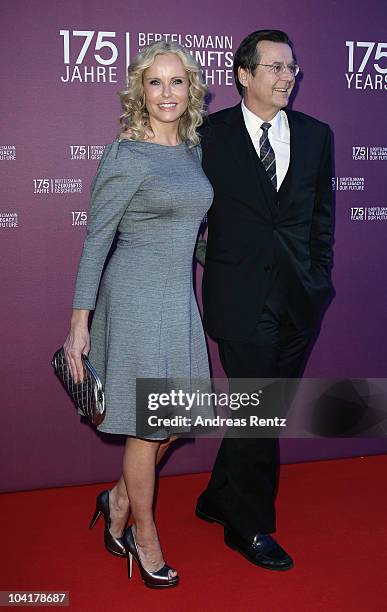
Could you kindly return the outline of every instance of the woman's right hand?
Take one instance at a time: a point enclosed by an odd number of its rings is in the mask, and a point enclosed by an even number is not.
[[[70,331],[63,345],[66,359],[68,363],[74,383],[83,382],[84,376],[84,368],[81,356],[83,354],[88,355],[90,348],[90,337],[87,324],[88,316],[89,311],[74,311],[73,314]]]

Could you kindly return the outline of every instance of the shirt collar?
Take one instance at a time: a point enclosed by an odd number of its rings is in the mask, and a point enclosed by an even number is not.
[[[290,143],[290,134],[288,121],[286,113],[281,109],[269,123],[271,124],[270,133],[272,138],[281,142]],[[248,109],[242,99],[241,107],[246,127],[250,136],[252,139],[256,138],[261,127],[261,126],[265,121]]]

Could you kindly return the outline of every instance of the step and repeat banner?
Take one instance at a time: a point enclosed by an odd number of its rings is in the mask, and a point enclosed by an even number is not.
[[[307,368],[307,376],[341,378],[385,377],[387,370],[387,284],[385,280],[387,217],[385,178],[387,170],[387,133],[385,115],[387,92],[386,4],[380,0],[369,3],[327,0],[299,0],[295,3],[246,0],[239,5],[219,1],[147,3],[137,0],[80,0],[71,2],[14,0],[2,7],[1,36],[2,74],[0,156],[1,197],[0,210],[1,278],[0,320],[1,324],[1,489],[10,490],[115,479],[120,470],[122,439],[100,435],[81,422],[50,368],[53,351],[62,344],[68,332],[75,277],[86,229],[90,184],[106,144],[117,138],[120,109],[117,93],[125,84],[126,68],[131,59],[147,45],[163,37],[184,44],[201,65],[210,92],[209,112],[238,103],[239,98],[232,77],[233,56],[241,40],[251,31],[264,28],[284,29],[290,36],[302,71],[291,106],[331,124],[335,142],[335,168],[332,186],[336,201],[334,280],[337,294],[327,313]],[[337,439],[283,440],[282,461],[387,452],[386,439]],[[200,440],[180,441],[163,469],[163,474],[210,470],[217,441]],[[215,344],[208,340],[215,374],[222,377]],[[199,301],[201,273],[198,269],[196,282]]]

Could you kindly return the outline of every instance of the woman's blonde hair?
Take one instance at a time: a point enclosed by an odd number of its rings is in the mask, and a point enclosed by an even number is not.
[[[179,136],[182,141],[189,141],[192,147],[199,143],[199,137],[196,130],[203,123],[204,107],[204,99],[207,89],[203,82],[199,65],[189,53],[179,44],[162,40],[143,49],[129,66],[128,71],[128,84],[127,88],[119,92],[120,99],[124,112],[120,117],[121,133],[129,131],[131,140],[144,140],[146,128],[150,129],[149,116],[145,103],[143,80],[144,71],[152,65],[157,55],[176,54],[181,60],[189,79],[188,98],[188,107],[179,120]]]

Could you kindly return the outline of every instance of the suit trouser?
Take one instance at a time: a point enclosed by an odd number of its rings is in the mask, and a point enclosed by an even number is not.
[[[269,438],[228,438],[227,433],[220,446],[210,481],[202,499],[218,509],[224,516],[228,524],[247,540],[251,540],[256,533],[271,533],[275,531],[275,499],[277,484],[279,460],[279,444],[277,439]],[[315,328],[297,329],[288,315],[283,310],[275,308],[276,314],[267,305],[260,316],[255,334],[248,342],[219,340],[219,349],[222,366],[229,378],[296,378],[301,376],[312,339],[315,333]]]

